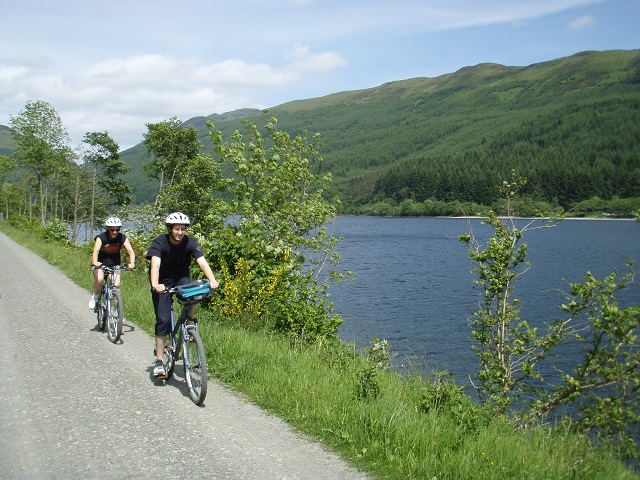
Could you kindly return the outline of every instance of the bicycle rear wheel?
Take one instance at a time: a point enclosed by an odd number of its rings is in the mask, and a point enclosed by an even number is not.
[[[121,293],[119,289],[112,289],[110,298],[109,313],[107,320],[107,336],[112,343],[116,343],[121,338],[123,323],[123,309]]]
[[[104,331],[106,324],[106,316],[107,312],[105,296],[102,291],[98,299],[96,314],[97,316],[97,326],[99,331]]]
[[[203,404],[207,392],[208,370],[203,343],[199,334],[195,327],[189,327],[185,333],[185,343],[183,351],[183,356],[185,372],[185,378],[191,400],[197,405]]]

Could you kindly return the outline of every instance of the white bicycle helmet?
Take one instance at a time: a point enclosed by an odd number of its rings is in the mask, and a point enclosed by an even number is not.
[[[107,218],[104,224],[107,227],[122,227],[122,222],[119,218],[115,216],[112,216]]]
[[[179,224],[188,225],[190,224],[190,220],[188,216],[181,212],[173,212],[166,217],[165,224],[170,225]]]

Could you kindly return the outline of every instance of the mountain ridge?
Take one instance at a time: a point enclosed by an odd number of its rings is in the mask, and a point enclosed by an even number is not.
[[[558,162],[551,154],[553,149],[566,150],[571,144],[577,149],[591,139],[584,125],[573,125],[574,132],[564,134],[564,140],[552,137],[560,135],[548,125],[578,121],[572,117],[596,116],[601,109],[618,130],[623,116],[634,125],[640,125],[636,105],[640,100],[640,50],[613,50],[602,52],[590,51],[526,66],[508,66],[486,62],[435,77],[419,77],[388,82],[366,89],[338,92],[315,98],[290,101],[270,108],[267,113],[245,110],[233,118],[213,118],[215,127],[227,135],[242,128],[242,120],[264,124],[267,117],[277,117],[279,127],[293,135],[306,131],[321,134],[323,163],[318,170],[322,172],[331,172],[334,178],[334,190],[349,212],[357,212],[357,205],[382,200],[399,201],[398,195],[380,194],[380,185],[392,170],[412,162],[421,162],[431,176],[447,176],[442,188],[419,192],[411,185],[398,186],[409,190],[409,197],[421,201],[430,196],[450,200],[446,184],[457,183],[456,163],[465,163],[464,156],[481,155],[483,167],[493,172],[484,182],[497,183],[495,177],[507,175],[506,159],[502,159],[500,172],[484,158],[492,152],[512,150],[518,142],[532,145],[536,152],[527,151],[526,155],[543,154],[546,162]],[[607,158],[631,156],[628,145],[614,145]],[[211,152],[205,129],[200,128],[200,135],[206,151]],[[591,136],[606,137],[607,130],[600,126]],[[633,168],[632,164],[616,174],[623,178]],[[621,188],[614,186],[611,191],[626,190],[637,191],[634,185]],[[465,200],[474,199],[473,195],[460,192]],[[442,164],[441,173],[433,169],[433,164]],[[554,168],[550,165],[542,168],[546,174]],[[601,172],[591,171],[587,176],[599,176]],[[513,165],[524,163],[521,157]],[[547,145],[544,150],[534,146]],[[548,191],[543,196],[556,194]]]
[[[614,196],[640,196],[640,147],[636,138],[640,139],[640,50],[585,51],[526,66],[507,66],[487,61],[434,77],[421,77],[392,81],[370,88],[337,92],[315,98],[294,100],[270,108],[266,111],[249,108],[188,118],[183,124],[196,127],[205,152],[213,153],[205,125],[208,119],[227,136],[235,130],[243,131],[243,121],[264,125],[269,117],[277,117],[279,128],[295,135],[305,132],[321,134],[323,164],[317,167],[317,172],[330,172],[334,179],[333,191],[342,200],[347,212],[357,212],[359,205],[382,201],[393,203],[408,198],[419,202],[429,199],[486,202],[492,199],[483,192],[515,168],[532,179],[536,195],[545,200],[569,204],[591,195]],[[122,158],[133,170],[125,178],[132,186],[137,204],[152,201],[157,190],[157,182],[143,176],[142,165],[150,160],[144,143],[122,151]],[[563,189],[572,189],[578,177],[586,186],[580,191],[565,196]],[[463,192],[460,184],[474,185]],[[413,172],[414,178],[407,178],[407,172]]]

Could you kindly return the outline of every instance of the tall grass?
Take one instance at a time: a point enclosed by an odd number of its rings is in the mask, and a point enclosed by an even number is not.
[[[362,396],[359,386],[369,365],[366,356],[345,345],[326,347],[302,347],[279,335],[256,329],[251,330],[234,325],[201,308],[198,314],[211,376],[246,396],[250,400],[282,418],[301,431],[320,441],[375,478],[402,479],[530,479],[630,479],[639,477],[612,456],[611,452],[593,447],[587,438],[573,434],[562,428],[539,428],[527,431],[516,431],[506,417],[491,418],[483,415],[477,407],[465,402],[434,404],[427,408],[425,402],[433,384],[418,376],[404,376],[384,370],[377,371],[368,381],[376,383],[376,395]],[[90,246],[67,247],[45,242],[32,233],[14,229],[5,222],[0,222],[0,229],[62,270],[70,278],[89,293],[92,283],[89,266]],[[122,286],[126,318],[148,332],[153,333],[154,318],[143,259],[138,259],[139,270],[123,274]]]

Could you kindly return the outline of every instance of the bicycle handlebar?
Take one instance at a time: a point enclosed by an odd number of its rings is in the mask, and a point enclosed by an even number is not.
[[[106,272],[111,273],[117,269],[114,267],[118,267],[116,268],[121,271],[126,271],[131,270],[133,269],[129,269],[127,265],[121,265],[113,267],[112,267],[102,264],[99,267],[92,264],[90,265],[96,268],[99,268]]]
[[[178,290],[177,291],[178,287],[171,287],[173,288],[166,289],[163,293],[175,294]],[[216,290],[209,286],[209,290],[211,291]]]
[[[168,293],[173,295],[173,294],[177,293],[178,289],[181,286],[175,286],[164,290],[164,292],[158,292],[161,293]],[[212,292],[217,289],[211,287],[210,283],[209,285],[209,290]],[[151,286],[151,291],[154,292],[156,291]]]

